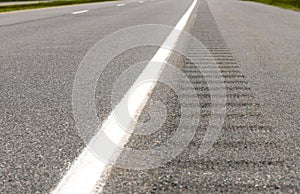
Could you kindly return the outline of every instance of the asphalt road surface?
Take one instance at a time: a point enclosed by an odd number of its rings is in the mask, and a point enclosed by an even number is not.
[[[190,80],[197,94],[197,101],[201,108],[201,113],[195,116],[201,120],[196,125],[197,130],[186,149],[180,154],[158,167],[144,170],[128,169],[112,166],[104,180],[99,180],[94,189],[94,193],[208,193],[235,192],[262,193],[271,192],[296,193],[300,192],[300,102],[299,98],[300,50],[300,13],[260,4],[231,0],[198,0],[185,29],[204,45],[210,53],[210,58],[203,60],[203,50],[195,48],[190,41],[183,42],[187,55],[173,53],[168,61],[180,68]],[[190,0],[149,0],[141,1],[130,0],[119,2],[110,2],[34,10],[0,14],[0,59],[1,63],[0,138],[0,193],[50,193],[55,188],[86,145],[76,127],[72,110],[72,90],[76,72],[86,53],[100,40],[118,30],[128,27],[146,24],[158,24],[174,27],[194,1]],[[150,99],[159,100],[166,108],[167,116],[161,128],[148,136],[132,134],[125,146],[140,150],[148,149],[166,142],[175,132],[180,121],[180,106],[185,103],[189,106],[195,106],[195,102],[179,102],[177,93],[165,85],[158,83],[154,89]],[[160,45],[149,45],[129,49],[114,58],[106,67],[106,72],[99,78],[105,80],[97,86],[96,95],[98,117],[104,119],[111,113],[112,84],[130,65],[152,59]],[[218,65],[226,88],[226,112],[221,132],[213,146],[205,155],[199,155],[198,150],[204,138],[211,114],[213,97],[203,72],[195,70],[202,65],[210,65],[211,58]],[[143,69],[136,68],[129,78],[128,85],[121,86],[120,98]],[[165,78],[176,83],[182,94],[190,94],[180,78],[173,76]],[[143,123],[149,120],[149,104],[146,105],[137,123]],[[169,31],[153,35],[156,42],[162,44],[168,35]],[[213,68],[208,78],[217,81]],[[133,163],[139,158],[131,158],[127,163]],[[120,40],[115,39],[111,45],[117,45]],[[200,60],[191,61],[192,57]]]

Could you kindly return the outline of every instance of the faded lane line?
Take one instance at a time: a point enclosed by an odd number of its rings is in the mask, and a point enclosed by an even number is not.
[[[126,4],[123,3],[122,4],[118,4],[115,6],[121,7],[119,6],[124,6]]]
[[[72,12],[72,14],[73,14],[76,15],[74,14],[79,14],[88,12],[88,10],[82,10],[80,11]]]
[[[107,149],[107,145],[103,145],[106,141],[101,141],[105,135],[110,138],[110,140],[118,144],[121,144],[127,134],[119,124],[115,116],[121,113],[119,107],[126,106],[128,102],[128,98],[135,90],[135,86],[147,77],[149,80],[154,80],[148,84],[144,84],[140,89],[139,87],[138,95],[135,95],[135,101],[132,106],[129,106],[129,112],[141,114],[141,110],[149,98],[149,94],[153,89],[157,82],[155,81],[159,78],[162,71],[163,71],[165,62],[167,61],[181,34],[185,27],[198,0],[194,0],[192,4],[180,20],[151,60],[132,86],[125,95],[121,101],[110,114],[97,133],[79,155],[52,193],[55,194],[68,194],[79,193],[81,194],[90,193],[94,190],[96,185],[99,180],[106,182],[105,181],[109,167],[105,162],[99,160],[89,148],[96,144],[102,149]],[[116,161],[113,159],[115,150],[110,150],[108,154],[112,162]],[[126,124],[131,125],[136,117],[126,119]],[[103,188],[103,185],[96,188],[100,193]],[[148,78],[151,74],[152,79]],[[169,47],[173,44],[173,48]],[[122,126],[126,128],[130,126]]]

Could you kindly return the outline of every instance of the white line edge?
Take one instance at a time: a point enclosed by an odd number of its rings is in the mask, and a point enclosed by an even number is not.
[[[82,10],[80,11],[72,12],[73,15],[84,13],[88,12],[90,10]]]
[[[83,194],[87,194],[93,192],[94,189],[99,180],[105,180],[104,173],[109,167],[104,162],[100,160],[89,150],[89,146],[86,146],[72,164],[69,169],[60,181],[56,187],[51,193],[54,194],[74,194],[78,193]],[[153,70],[153,66],[150,65],[151,61],[155,62],[154,67],[157,67],[157,61],[161,62],[161,66],[155,70],[156,74],[154,79],[158,79],[164,67],[164,64],[168,59],[171,53],[172,48],[168,49],[164,48],[166,44],[167,45],[173,45],[173,49],[176,43],[179,38],[180,34],[178,31],[182,32],[183,31],[194,8],[196,6],[197,0],[194,0],[192,4],[179,21],[173,30],[151,60],[145,69],[141,74],[136,82],[141,78],[146,71]],[[117,136],[117,137],[110,133],[108,133],[107,127],[111,127],[111,124],[118,123],[114,119],[114,113],[119,105],[112,112],[104,123],[99,131],[103,131],[115,142],[121,142],[124,137]],[[143,93],[142,95],[138,95],[140,99],[136,99],[141,103],[137,106],[135,111],[138,112],[138,110],[147,99],[148,94],[155,86],[156,82],[153,82],[153,85],[149,86]],[[127,99],[123,100],[132,89],[131,87],[119,104],[123,103],[127,103]],[[102,191],[103,187],[99,186],[101,188],[97,187],[97,191],[100,192]],[[95,139],[99,138],[98,132]],[[94,137],[91,142],[93,144]],[[121,130],[123,133],[125,132]],[[116,131],[120,132],[119,130]]]

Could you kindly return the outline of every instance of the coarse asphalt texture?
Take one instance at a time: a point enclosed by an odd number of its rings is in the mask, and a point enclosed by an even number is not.
[[[106,181],[98,183],[94,192],[113,193],[210,193],[237,192],[260,193],[272,192],[295,193],[300,192],[300,143],[299,136],[300,130],[299,71],[300,60],[299,13],[256,3],[231,0],[199,0],[186,30],[205,45],[218,65],[225,80],[227,102],[225,120],[221,134],[211,150],[204,156],[198,156],[198,149],[205,133],[211,112],[211,98],[204,76],[194,68],[202,64],[189,61],[189,57],[196,57],[202,52],[187,44],[187,57],[175,53],[169,62],[181,68],[186,74],[194,85],[201,108],[196,134],[186,150],[174,159],[158,168],[146,170],[130,170],[113,167]],[[140,24],[151,23],[174,26],[193,1],[156,0],[142,3],[130,1],[124,7],[117,7],[110,2],[98,5],[83,5],[2,15],[0,19],[1,55],[1,122],[1,160],[0,183],[1,193],[48,193],[53,189],[85,145],[75,127],[71,103],[72,85],[77,67],[87,51],[101,38],[121,28]],[[149,136],[141,136],[133,134],[126,146],[138,149],[147,149],[168,140],[176,130],[180,117],[180,105],[176,93],[165,85],[157,84],[151,98],[160,101],[165,105],[168,114],[163,126],[157,131]],[[111,110],[109,102],[111,92],[109,88],[119,74],[131,64],[151,59],[157,49],[153,46],[129,49],[111,61],[109,72],[113,73],[106,85],[99,87],[96,94],[100,117],[105,118]],[[149,120],[148,104],[139,119],[141,123]],[[70,15],[71,12],[89,8],[89,12],[82,15]],[[174,79],[183,93],[189,91],[181,81]],[[192,107],[194,102],[185,102]]]
[[[102,193],[132,193],[136,192],[147,193],[161,192],[166,193],[199,193],[248,192],[252,193],[263,192],[273,192],[296,193],[300,191],[299,178],[299,124],[297,117],[299,106],[295,107],[295,112],[289,112],[290,124],[287,128],[274,123],[265,110],[265,104],[261,105],[261,101],[256,91],[251,88],[248,80],[252,80],[248,73],[244,73],[240,67],[242,62],[238,60],[226,43],[221,34],[208,5],[204,0],[199,2],[191,33],[206,46],[218,64],[225,79],[227,98],[227,110],[224,124],[222,129],[222,133],[214,145],[212,150],[204,156],[199,157],[198,150],[206,130],[211,108],[210,99],[207,93],[208,88],[201,73],[196,71],[194,67],[201,64],[191,64],[188,59],[179,62],[182,66],[182,71],[188,75],[197,92],[202,110],[198,129],[192,141],[186,151],[178,156],[173,160],[158,168],[145,170],[132,170],[115,167],[111,170],[110,175],[105,184],[100,181],[99,185],[105,185]],[[180,118],[180,106],[175,94],[163,85],[159,85],[155,88],[152,98],[163,102],[169,112],[167,119],[160,131],[145,138],[134,134],[126,146],[137,149],[149,149],[149,147],[159,145],[171,137],[178,126]],[[219,21],[224,27],[224,31],[228,32],[228,36],[236,27],[229,28],[222,22],[222,18],[229,19],[222,14],[227,13],[225,5],[232,8],[231,4],[243,6],[235,1],[223,1],[224,6],[219,5],[220,1],[209,1],[219,13]],[[192,48],[188,48],[190,55],[199,55],[201,51]],[[290,88],[295,94],[299,95],[298,88]],[[282,116],[282,112],[273,112],[270,114],[279,114],[278,117]],[[230,36],[232,42],[238,38]],[[248,71],[253,72],[252,67],[248,67]],[[295,102],[294,98],[287,103]],[[240,55],[246,54],[239,50]],[[183,84],[179,79],[178,85]],[[163,93],[168,97],[161,97]],[[290,55],[293,59],[293,50]],[[288,92],[287,96],[293,94]],[[178,65],[176,60],[174,65]]]
[[[169,0],[165,1],[146,2],[142,4],[137,1],[128,1],[124,7],[116,7],[118,2],[109,3],[73,6],[21,12],[2,14],[0,18],[1,56],[1,118],[0,122],[1,140],[0,193],[48,193],[54,188],[85,145],[75,127],[72,109],[72,92],[73,82],[78,65],[91,47],[106,36],[122,28],[144,24],[158,24],[170,26],[174,26],[190,5],[192,1],[180,1],[176,2]],[[153,50],[128,51],[129,55],[119,58],[118,65],[134,63],[141,60],[150,60],[158,47]],[[86,14],[72,15],[72,11],[79,11],[85,9],[90,9]],[[162,41],[167,37],[158,37]],[[117,71],[122,71],[121,67]]]

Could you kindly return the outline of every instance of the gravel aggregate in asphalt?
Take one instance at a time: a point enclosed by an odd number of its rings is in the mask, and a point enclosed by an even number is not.
[[[198,149],[205,134],[211,110],[209,92],[204,77],[192,67],[202,63],[193,64],[186,58],[181,62],[182,68],[191,79],[190,80],[195,86],[201,107],[201,112],[198,116],[200,120],[195,136],[185,151],[169,162],[157,168],[146,170],[132,170],[113,167],[104,187],[103,193],[213,193],[235,192],[262,193],[271,192],[296,193],[300,191],[299,182],[299,164],[297,158],[299,146],[296,141],[297,133],[293,132],[295,141],[286,141],[286,129],[269,122],[256,92],[249,83],[249,79],[240,68],[242,61],[236,59],[235,55],[227,45],[206,2],[201,0],[199,2],[191,33],[207,47],[219,66],[224,77],[227,94],[227,110],[222,132],[212,150],[202,157],[198,156]],[[164,85],[158,84],[152,94],[152,98],[163,102],[168,111],[168,116],[162,127],[155,133],[148,136],[132,135],[126,146],[136,149],[148,149],[167,141],[176,131],[180,117],[180,103],[174,92]],[[182,93],[188,93],[188,88],[179,79],[178,84],[182,86]],[[201,51],[189,47],[190,55],[198,55]],[[149,116],[147,105],[140,119]],[[131,158],[126,162],[130,163],[139,158]],[[290,116],[294,119],[297,113],[293,111]],[[194,106],[193,102],[184,102],[192,107]],[[217,11],[217,0],[213,1]],[[219,11],[218,15],[223,14],[224,10]],[[212,74],[211,78],[215,78]]]
[[[1,64],[0,75],[0,119],[0,193],[47,193],[51,191],[66,172],[85,145],[75,126],[72,107],[72,87],[77,68],[84,56],[93,45],[106,36],[125,27],[151,23],[174,26],[189,5],[191,1],[184,1],[177,3],[168,0],[166,1],[140,4],[136,3],[129,3],[121,9],[108,3],[104,3],[104,7],[97,4],[64,7],[5,14],[0,15],[0,58]],[[133,63],[138,58],[142,60],[151,59],[153,53],[149,50],[140,50],[136,49],[128,52],[131,57],[119,57],[118,60],[127,64]],[[87,13],[72,16],[71,12],[82,9],[90,9]],[[162,39],[166,37],[156,37]]]

